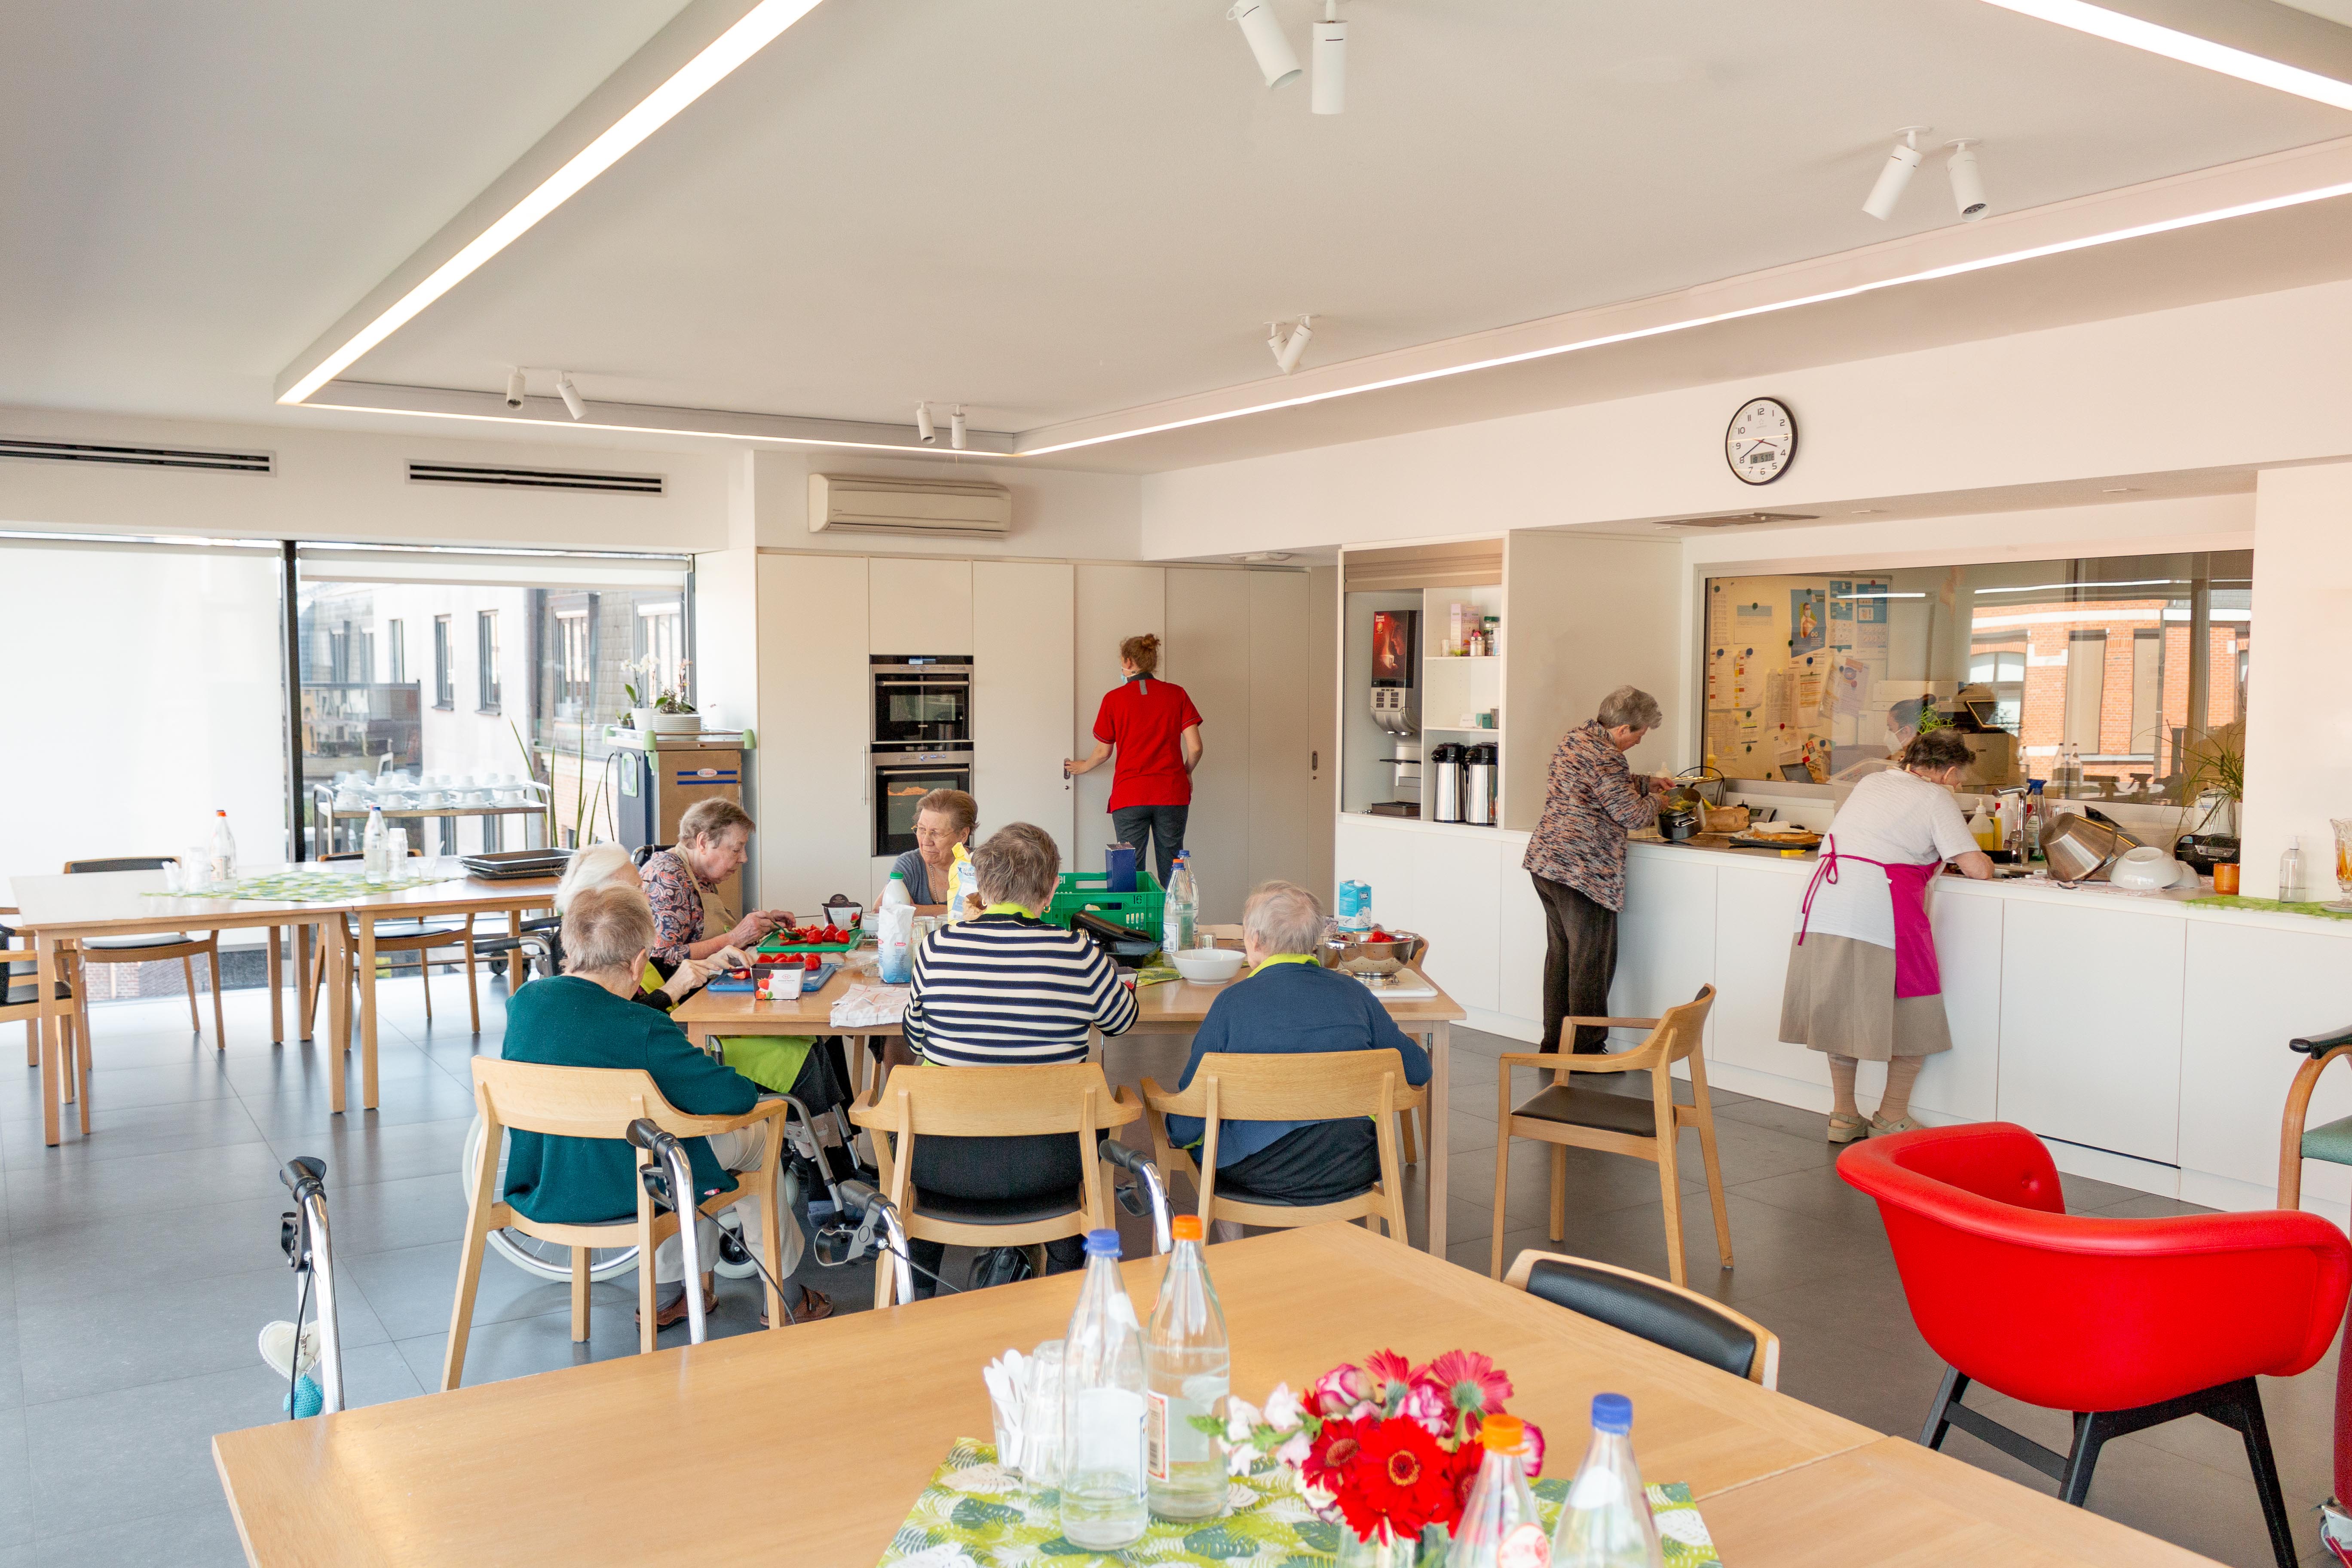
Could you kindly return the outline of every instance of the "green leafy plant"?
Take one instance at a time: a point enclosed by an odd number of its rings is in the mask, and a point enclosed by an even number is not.
[[[2179,806],[2189,806],[2209,793],[2222,796],[2191,831],[2201,832],[2215,816],[2223,814],[2225,807],[2242,802],[2244,791],[2244,721],[2241,720],[2211,730],[2183,748],[2175,798]]]

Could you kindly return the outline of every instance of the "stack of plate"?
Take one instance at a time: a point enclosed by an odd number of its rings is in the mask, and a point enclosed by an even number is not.
[[[470,877],[485,879],[523,879],[562,875],[573,852],[568,849],[553,848],[488,852],[463,857],[460,862]]]

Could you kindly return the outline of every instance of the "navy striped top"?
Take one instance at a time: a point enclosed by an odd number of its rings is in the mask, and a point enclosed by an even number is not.
[[[1137,1004],[1108,954],[1087,935],[1017,914],[997,912],[940,927],[916,947],[911,995],[902,1026],[908,1047],[928,1063],[978,1066],[1058,1064],[1086,1060],[1090,1026],[1109,1036],[1123,1033],[1138,1020]]]

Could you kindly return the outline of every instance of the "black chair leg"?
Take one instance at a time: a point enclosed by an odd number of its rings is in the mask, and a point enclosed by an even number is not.
[[[1948,1363],[1923,1427],[1920,1442],[1926,1447],[1938,1450],[1950,1427],[1948,1411],[1951,1405],[1961,1398],[1971,1381]]]
[[[2279,1568],[2294,1568],[2297,1562],[2291,1522],[2283,1496],[2257,1384],[2251,1378],[2231,1387],[2234,1399],[2221,1408],[2233,1410],[2238,1418],[2232,1422],[2218,1409],[2207,1412],[2216,1419],[2237,1427],[2242,1436]]]
[[[2066,1504],[2084,1508],[2096,1461],[2105,1441],[2113,1435],[2112,1423],[2104,1418],[2104,1413],[2075,1413],[2075,1436],[2067,1457],[2064,1474],[2061,1478],[2061,1498]]]

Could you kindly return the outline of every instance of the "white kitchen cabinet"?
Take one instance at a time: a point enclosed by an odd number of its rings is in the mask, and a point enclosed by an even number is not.
[[[1123,682],[1118,647],[1129,637],[1143,635],[1167,636],[1166,568],[1081,563],[1073,569],[1076,591],[1073,719],[1068,756],[1084,757],[1094,750],[1093,728],[1102,697]],[[1115,838],[1106,807],[1113,779],[1114,763],[1109,762],[1076,781],[1073,795],[1075,853],[1065,858],[1075,869],[1101,871],[1104,847]]]
[[[1424,962],[1427,977],[1466,1008],[1493,1013],[1498,1002],[1499,846],[1492,833],[1459,839],[1440,831],[1403,834],[1412,849],[1411,882],[1418,906],[1414,929],[1428,939],[1430,947]]]
[[[974,654],[974,563],[964,560],[910,559],[876,556],[869,559],[867,639],[864,645],[872,655],[971,656]]]
[[[2171,1165],[2179,1157],[2185,957],[2184,921],[2166,914],[2139,914],[2116,899],[2085,895],[2073,905],[2016,899],[2003,911],[1998,1115],[2048,1137]]]
[[[868,562],[859,557],[796,554],[759,556],[759,679],[757,853],[762,904],[804,914],[835,891],[855,895],[870,883],[871,781],[866,764],[869,738]]]
[[[1045,829],[1062,848],[1066,870],[1077,865],[1073,831],[1073,787],[1059,767],[1074,724],[1074,569],[1068,564],[982,562],[971,563],[971,589],[976,611],[972,626],[974,789],[986,830],[1024,820]]]
[[[1319,616],[1305,572],[1252,572],[1244,574],[1249,609],[1248,778],[1248,844],[1244,888],[1278,879],[1311,888],[1323,863],[1313,852],[1310,812],[1314,791],[1310,753],[1328,742],[1312,731],[1311,650],[1328,624],[1328,605]]]
[[[1522,867],[1528,846],[1527,835],[1505,833],[1501,836],[1497,870],[1497,1017],[1507,1022],[1509,1037],[1524,1042],[1535,1042],[1541,1037],[1543,970],[1548,947],[1546,917],[1530,876]]]
[[[1943,990],[1943,1003],[1954,1048],[1928,1058],[1916,1082],[1912,1101],[1933,1121],[1985,1121],[1997,1115],[2000,1067],[2001,955],[2006,900],[1945,878],[1937,884],[1928,910],[1941,973],[1950,977]]]
[[[2352,1024],[2352,989],[2346,984],[2347,949],[2345,937],[2323,929],[2305,931],[2199,922],[2187,928],[2179,1164],[2248,1184],[2255,1191],[2273,1190],[2278,1172],[2280,1123],[2289,1087],[2305,1058],[2288,1049],[2289,1039],[2336,1031]],[[2340,1063],[2324,1075],[2309,1108],[2307,1127],[2352,1114],[2352,1075]],[[2304,1165],[2304,1188],[2313,1198],[2346,1202],[2352,1168],[2314,1161]]]
[[[1166,677],[1185,689],[1202,718],[1203,759],[1192,776],[1192,797],[1185,843],[1192,857],[1203,921],[1238,921],[1249,884],[1251,794],[1251,622],[1249,574],[1230,569],[1172,567],[1166,569],[1166,630],[1161,668]]]
[[[1711,1016],[1711,1060],[1826,1089],[1828,1075],[1823,1054],[1780,1039],[1780,1014],[1790,948],[1811,867],[1797,868],[1774,858],[1751,862],[1725,857],[1717,866],[1717,898],[1712,934],[1718,994]],[[1644,858],[1633,876],[1645,880],[1661,872],[1675,852],[1662,851]]]
[[[1638,876],[1628,874],[1625,902],[1618,917],[1618,963],[1609,1004],[1612,1016],[1657,1018],[1668,1008],[1688,1003],[1715,975],[1717,936],[1713,919],[1691,920],[1691,911],[1712,910],[1717,897],[1717,867],[1710,860],[1685,857],[1643,864]],[[1538,969],[1545,938],[1540,924],[1537,935]],[[1529,883],[1531,902],[1537,902],[1527,873],[1517,872],[1519,879]]]

